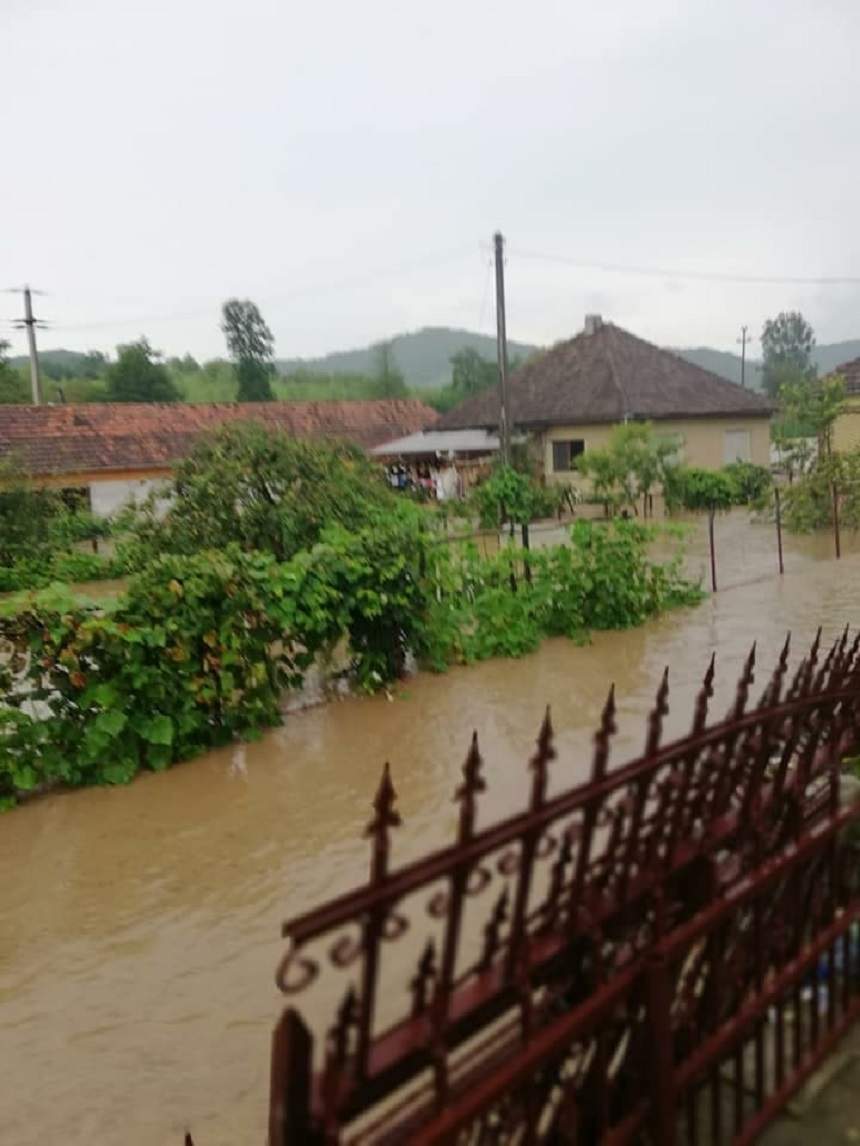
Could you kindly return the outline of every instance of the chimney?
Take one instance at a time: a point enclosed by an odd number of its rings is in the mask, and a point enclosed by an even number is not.
[[[585,317],[584,332],[586,336],[594,335],[603,325],[603,321],[601,316],[597,314],[587,314]]]

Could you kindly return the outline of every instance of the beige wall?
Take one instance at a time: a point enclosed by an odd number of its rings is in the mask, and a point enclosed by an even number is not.
[[[844,410],[836,420],[833,429],[833,448],[839,451],[844,451],[860,447],[860,397],[851,396],[846,402]]]
[[[652,424],[656,435],[680,438],[679,458],[687,465],[710,469],[720,469],[725,463],[725,432],[745,431],[749,433],[750,450],[749,461],[766,466],[770,464],[770,418],[703,418],[671,421],[657,421]],[[576,479],[576,473],[554,473],[552,466],[552,442],[556,440],[583,439],[586,451],[604,448],[608,443],[614,425],[603,424],[582,426],[558,426],[546,431],[543,436],[544,471],[549,482],[569,482]]]

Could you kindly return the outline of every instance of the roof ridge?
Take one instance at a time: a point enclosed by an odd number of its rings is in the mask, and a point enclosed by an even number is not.
[[[620,396],[622,411],[622,418],[626,421],[629,416],[628,401],[627,394],[619,378],[617,366],[612,352],[611,341],[611,337],[612,331],[618,329],[614,323],[606,323],[604,328],[609,336],[606,340],[606,357],[609,365],[610,373],[613,383]]]

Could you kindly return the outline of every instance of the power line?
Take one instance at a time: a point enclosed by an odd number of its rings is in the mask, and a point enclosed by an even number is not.
[[[511,254],[522,259],[557,263],[592,271],[643,276],[758,285],[812,285],[827,286],[860,285],[860,276],[792,276],[733,274],[721,272],[686,270],[663,267],[595,262],[574,259],[563,255],[542,253],[513,248]]]

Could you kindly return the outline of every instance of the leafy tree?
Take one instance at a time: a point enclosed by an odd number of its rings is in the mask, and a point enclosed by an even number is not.
[[[814,331],[799,311],[780,313],[776,318],[765,321],[761,338],[763,357],[763,382],[767,393],[775,398],[784,385],[815,378],[816,369],[812,359],[812,353],[815,343]]]
[[[28,402],[30,395],[29,386],[20,372],[9,363],[7,353],[11,344],[4,340],[0,340],[0,404],[19,404]]]
[[[473,348],[466,347],[451,356],[452,377],[451,386],[459,399],[467,398],[498,383],[498,371],[497,364],[484,358]]]
[[[59,510],[59,496],[55,491],[39,489],[33,486],[26,475],[12,459],[0,459],[0,565],[10,565],[21,556],[38,553],[46,547],[49,539],[51,522]]]
[[[597,500],[603,503],[608,515],[615,510],[628,506],[638,513],[637,504],[641,498],[644,515],[647,511],[648,498],[655,485],[665,482],[677,452],[677,445],[674,441],[657,439],[650,423],[646,422],[621,424],[614,429],[605,448],[587,451],[578,458],[578,469],[591,478],[593,493]]]
[[[154,553],[191,553],[204,548],[220,549],[234,541],[244,549],[264,549],[282,560],[317,543],[324,528],[336,524],[355,531],[397,511],[404,504],[385,485],[381,469],[373,465],[359,448],[345,443],[323,443],[297,439],[254,422],[231,424],[201,439],[178,468],[168,492],[169,509],[163,516],[156,500],[129,514],[135,524],[128,551],[130,563],[139,565]]]
[[[230,354],[235,363],[238,381],[238,398],[239,402],[260,401],[271,401],[274,397],[271,384],[274,367],[273,355],[274,339],[257,306],[250,300],[231,299],[223,304],[221,329],[225,336]]]
[[[403,373],[398,367],[394,353],[393,341],[389,340],[378,343],[374,349],[376,368],[375,372],[377,393],[381,397],[406,397],[408,393]]]
[[[157,354],[152,349],[147,339],[143,338],[135,342],[117,347],[118,360],[107,368],[107,401],[122,402],[175,402],[181,397],[165,366],[156,361]]]
[[[543,486],[526,473],[521,472],[512,467],[499,464],[487,479],[475,488],[468,507],[476,512],[483,528],[499,528],[503,523],[526,524],[538,518],[552,516],[560,512],[563,506],[569,503],[569,490],[562,486]]]
[[[199,363],[190,353],[186,353],[183,357],[171,357],[167,363],[168,368],[179,374],[189,374],[198,372],[201,368]]]
[[[807,467],[811,452],[804,437],[816,439],[820,456],[831,454],[833,424],[844,406],[845,382],[840,375],[832,375],[820,380],[802,378],[783,384],[780,390],[781,417],[774,425],[772,434],[792,477],[795,472],[803,472]]]

